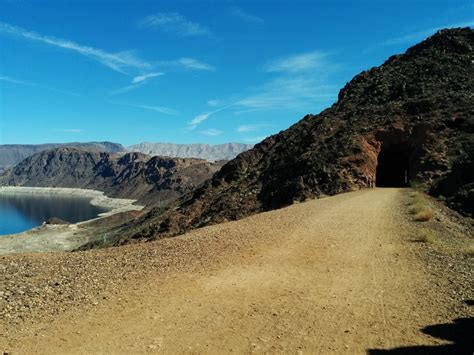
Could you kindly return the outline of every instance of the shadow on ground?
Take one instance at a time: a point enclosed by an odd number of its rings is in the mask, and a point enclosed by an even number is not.
[[[367,355],[391,354],[418,355],[439,354],[474,355],[474,317],[469,318],[459,318],[450,323],[431,325],[421,329],[422,332],[436,338],[451,341],[452,344],[433,345],[425,346],[413,346],[401,347],[387,350],[371,349],[367,351]],[[470,306],[474,305],[474,300],[469,300],[464,302]]]

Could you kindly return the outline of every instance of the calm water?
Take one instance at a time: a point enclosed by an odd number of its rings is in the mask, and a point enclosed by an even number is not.
[[[106,209],[94,206],[90,204],[90,199],[86,198],[57,196],[53,195],[34,195],[20,194],[16,195],[0,194],[0,235],[19,233],[39,225],[50,218],[55,217],[73,223],[90,219],[96,217],[101,213],[107,211]]]

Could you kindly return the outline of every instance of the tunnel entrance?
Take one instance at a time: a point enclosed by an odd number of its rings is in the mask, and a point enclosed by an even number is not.
[[[409,182],[409,156],[403,151],[396,149],[384,150],[383,147],[377,159],[376,180],[376,187],[407,187]]]

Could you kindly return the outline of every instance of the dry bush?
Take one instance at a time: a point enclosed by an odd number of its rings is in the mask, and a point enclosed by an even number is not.
[[[416,203],[416,204],[410,206],[408,210],[410,214],[417,214],[425,209],[425,206],[420,203]]]
[[[419,234],[417,240],[418,241],[420,242],[432,244],[436,242],[437,237],[434,231],[427,229],[422,229]]]
[[[468,257],[474,257],[474,244],[472,244],[466,248],[465,253]]]
[[[420,222],[425,222],[429,220],[434,216],[433,211],[427,208],[425,208],[415,214],[414,219],[415,221]]]

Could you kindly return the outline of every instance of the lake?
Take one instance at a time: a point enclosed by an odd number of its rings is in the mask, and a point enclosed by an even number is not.
[[[0,235],[19,233],[40,225],[49,218],[56,217],[71,223],[75,223],[91,219],[97,217],[100,213],[108,211],[108,209],[91,205],[90,198],[42,194],[37,195],[23,194],[0,194]]]

